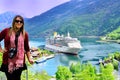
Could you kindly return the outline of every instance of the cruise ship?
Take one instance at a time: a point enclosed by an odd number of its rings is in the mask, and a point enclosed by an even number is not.
[[[69,32],[68,31],[67,36],[57,34],[57,32],[56,32],[53,34],[55,35],[46,39],[45,49],[56,52],[61,53],[75,54],[79,54],[78,53],[82,47],[80,42],[77,38],[73,38],[71,37]]]

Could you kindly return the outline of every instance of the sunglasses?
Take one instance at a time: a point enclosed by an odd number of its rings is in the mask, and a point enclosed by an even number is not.
[[[15,20],[16,23],[20,23],[18,22],[23,23],[23,21],[19,20]]]

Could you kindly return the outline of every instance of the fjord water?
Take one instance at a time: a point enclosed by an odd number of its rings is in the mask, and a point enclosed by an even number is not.
[[[72,55],[64,54],[56,53],[55,57],[46,61],[46,62],[38,64],[34,64],[31,68],[30,66],[30,70],[34,71],[32,72],[37,72],[44,71],[44,70],[50,75],[55,75],[56,70],[57,72],[57,67],[61,65],[65,66],[69,66],[68,67],[73,63],[78,63],[76,62],[84,63],[88,62],[88,61],[95,66],[96,66],[96,68],[100,67],[97,65],[100,58],[101,59],[102,59],[108,56],[108,55],[114,53],[112,52],[120,51],[120,44],[107,42],[96,42],[100,39],[96,38],[81,38],[79,39],[81,42],[81,44],[83,48],[82,48],[78,54],[79,55]],[[45,44],[45,40],[43,39],[31,39],[30,44],[30,46],[34,46],[39,47],[37,46],[43,45]]]

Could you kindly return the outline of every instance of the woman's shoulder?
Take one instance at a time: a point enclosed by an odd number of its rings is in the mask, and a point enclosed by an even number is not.
[[[10,29],[10,27],[6,27],[8,28],[4,28],[3,31],[6,31]]]
[[[11,29],[7,27],[8,28],[4,28],[1,32],[1,33],[5,33],[9,31]]]
[[[25,31],[25,36],[28,36],[28,32]]]
[[[28,39],[28,32],[24,31],[25,40],[26,39]]]

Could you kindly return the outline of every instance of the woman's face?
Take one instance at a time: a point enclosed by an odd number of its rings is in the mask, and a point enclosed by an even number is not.
[[[21,18],[19,17],[18,16],[15,20],[15,26],[18,30],[19,29],[23,26],[23,22]]]

